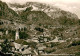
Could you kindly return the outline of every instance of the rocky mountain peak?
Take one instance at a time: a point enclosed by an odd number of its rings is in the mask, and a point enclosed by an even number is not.
[[[54,6],[52,6],[49,4],[42,3],[36,2],[27,2],[27,3],[22,5],[18,4],[9,4],[12,9],[18,13],[18,12],[22,12],[22,11],[26,10],[26,8],[32,7],[32,10],[30,11],[43,11],[44,12],[49,16],[54,19],[57,18],[62,17],[60,16],[65,16],[69,18],[72,17],[70,18],[74,18],[78,19],[77,15],[67,11],[61,10],[61,9]]]

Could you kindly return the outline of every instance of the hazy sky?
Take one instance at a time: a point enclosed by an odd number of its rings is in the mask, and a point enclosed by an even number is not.
[[[78,15],[79,19],[80,17],[80,0],[1,0],[8,3],[18,3],[23,4],[30,1],[31,3],[31,1],[34,2],[39,2],[51,4],[54,6],[56,6],[64,10],[66,10],[74,13]]]

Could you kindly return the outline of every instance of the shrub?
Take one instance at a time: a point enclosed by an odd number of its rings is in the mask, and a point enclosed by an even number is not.
[[[37,43],[35,42],[32,42],[28,43],[29,45],[30,46],[33,48],[36,48]]]
[[[52,43],[51,41],[51,47],[53,47],[59,45],[59,43]]]
[[[68,47],[80,45],[80,40],[78,41],[73,41]]]
[[[43,32],[45,31],[41,28],[35,28],[35,30],[42,32]]]
[[[72,46],[80,45],[80,41],[73,41]]]
[[[25,32],[20,32],[19,35],[20,35],[20,39],[25,39],[29,37],[29,35]]]
[[[74,55],[79,56],[80,56],[80,52],[79,52]]]

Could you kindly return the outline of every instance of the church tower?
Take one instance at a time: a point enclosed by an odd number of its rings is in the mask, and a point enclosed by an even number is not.
[[[15,40],[18,40],[19,38],[19,31],[17,30],[16,29]]]

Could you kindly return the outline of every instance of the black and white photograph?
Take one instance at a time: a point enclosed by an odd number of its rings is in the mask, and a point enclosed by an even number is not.
[[[80,56],[80,0],[0,0],[0,56]]]

